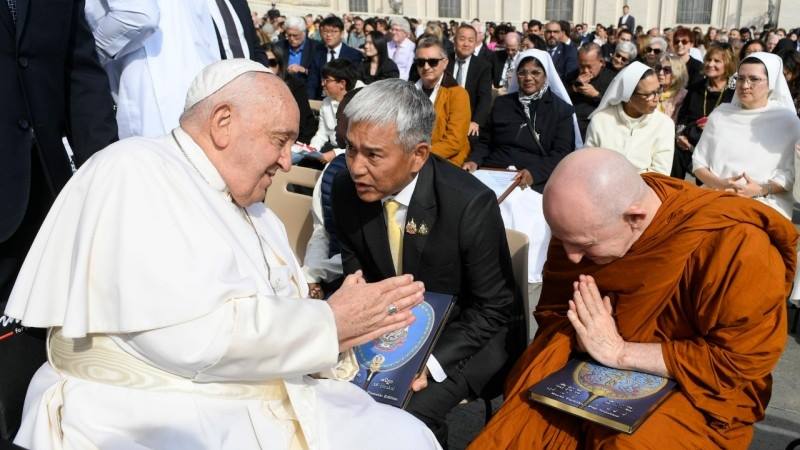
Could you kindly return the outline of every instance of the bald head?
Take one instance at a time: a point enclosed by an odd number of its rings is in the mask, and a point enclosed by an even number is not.
[[[623,239],[606,255],[592,255],[595,262],[603,262],[607,256],[621,258],[650,221],[660,205],[660,200],[641,178],[637,169],[620,154],[614,151],[596,148],[589,148],[573,152],[562,160],[553,172],[544,190],[543,208],[545,217],[554,235],[565,243],[565,247],[572,245],[574,249],[583,245],[596,246],[611,238],[616,239],[628,232],[630,239]]]

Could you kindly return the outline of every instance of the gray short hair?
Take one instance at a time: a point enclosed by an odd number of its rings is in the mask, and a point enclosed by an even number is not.
[[[390,28],[394,26],[398,26],[399,27],[405,32],[410,35],[411,34],[411,30],[409,22],[406,19],[402,18],[395,18],[391,20]]]
[[[667,51],[668,49],[668,45],[667,40],[660,36],[654,36],[656,37],[651,37],[649,41],[649,45],[658,44],[662,45],[661,46],[662,51]]]
[[[636,45],[631,42],[627,41],[621,41],[616,45],[615,51],[619,51],[624,53],[628,56],[630,61],[634,60],[638,53]]]
[[[395,124],[397,133],[396,142],[402,146],[405,151],[411,151],[419,143],[431,143],[431,138],[435,117],[433,106],[429,98],[412,84],[406,81],[396,78],[383,80],[372,83],[361,89],[345,107],[344,114],[348,122],[348,129],[355,123],[368,123],[374,125],[382,126]]]
[[[284,28],[287,30],[293,28],[297,29],[302,32],[306,32],[306,23],[304,19],[300,17],[293,16],[286,19],[284,23]]]

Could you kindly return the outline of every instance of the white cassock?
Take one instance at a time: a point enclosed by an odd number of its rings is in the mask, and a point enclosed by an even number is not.
[[[77,172],[58,197],[29,252],[8,303],[6,315],[21,319],[24,325],[50,328],[49,361],[35,374],[28,391],[17,444],[36,450],[65,449],[416,449],[439,448],[433,435],[422,423],[404,411],[374,402],[369,395],[347,381],[356,372],[352,351],[340,356],[333,314],[323,301],[306,299],[307,286],[279,219],[260,202],[242,210],[231,201],[222,178],[194,141],[178,127],[171,135],[155,139],[133,138],[121,141],[96,154]]]

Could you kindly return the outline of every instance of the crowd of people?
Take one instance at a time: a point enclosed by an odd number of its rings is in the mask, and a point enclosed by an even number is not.
[[[795,175],[800,151],[800,31],[772,27],[731,29],[674,27],[643,30],[627,5],[615,25],[530,20],[521,24],[347,15],[288,17],[273,8],[261,16],[241,0],[196,1],[187,15],[185,2],[76,0],[45,7],[25,0],[0,3],[0,32],[2,88],[9,107],[0,112],[0,132],[8,145],[0,169],[4,200],[0,217],[0,365],[0,438],[30,449],[139,448],[236,448],[327,449],[360,448],[448,448],[447,414],[457,405],[505,385],[504,404],[469,447],[474,449],[656,447],[673,438],[692,448],[746,448],[770,398],[770,376],[786,341],[786,301],[795,280],[798,235],[791,223],[793,202],[800,194]],[[525,391],[577,354],[586,354],[603,365],[674,378],[678,390],[631,436],[526,401]],[[456,295],[457,301],[403,411],[378,403],[350,381],[359,369],[352,348],[409,325],[426,290]],[[313,231],[302,262],[292,252],[282,222],[263,200],[274,176],[296,164],[322,170],[312,194]],[[504,229],[518,227],[522,217],[545,231],[529,242],[548,256],[522,286],[517,285]],[[484,169],[512,169],[518,186],[502,210],[496,195],[475,176]],[[535,339],[519,338],[520,292],[526,292],[538,326]],[[53,13],[69,19],[62,28],[48,25]]]

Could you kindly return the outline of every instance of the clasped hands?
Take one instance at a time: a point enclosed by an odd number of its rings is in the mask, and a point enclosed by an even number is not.
[[[576,332],[579,350],[587,353],[596,361],[606,366],[614,368],[622,368],[621,358],[624,352],[626,343],[618,332],[614,317],[611,302],[608,296],[602,297],[592,276],[580,275],[578,281],[573,283],[573,298],[569,302],[568,318]]]
[[[750,178],[744,171],[741,175],[720,179],[720,184],[719,189],[728,192],[736,194],[742,197],[753,198],[765,195],[763,186]],[[740,183],[743,179],[745,183]]]

